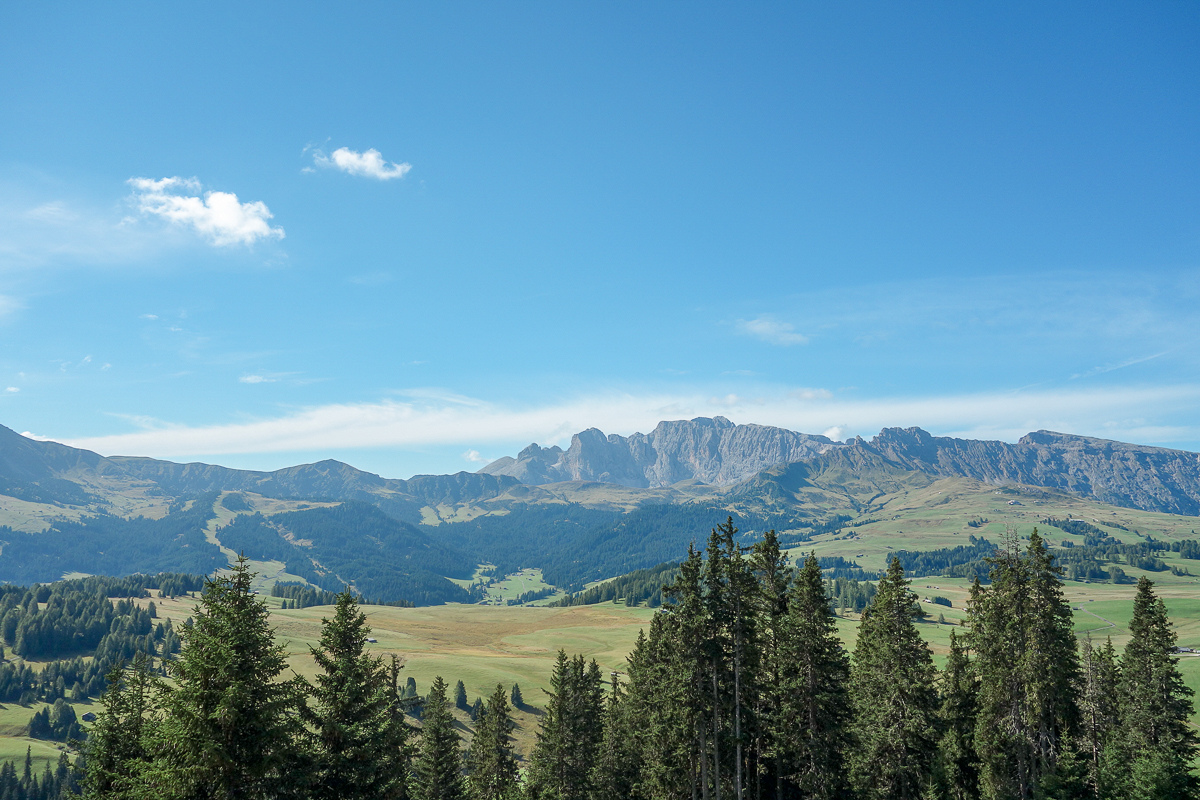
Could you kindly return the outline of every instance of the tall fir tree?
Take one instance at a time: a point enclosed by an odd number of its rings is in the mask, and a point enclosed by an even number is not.
[[[144,653],[138,652],[129,668],[115,667],[108,673],[108,688],[101,699],[104,708],[91,728],[84,747],[86,770],[81,793],[86,800],[130,800],[151,795],[146,779],[151,768],[152,749],[156,740],[155,728],[161,722],[157,706],[162,688],[150,658]]]
[[[678,619],[663,611],[652,618],[648,637],[641,633],[628,659],[629,690],[625,700],[625,718],[630,721],[635,778],[633,796],[657,800],[670,800],[691,795],[698,786],[698,737],[699,717],[693,701],[696,693],[694,673],[685,659]]]
[[[784,680],[784,674],[791,664],[784,645],[788,640],[788,595],[793,573],[787,553],[780,548],[776,532],[770,529],[754,546],[751,557],[752,567],[759,580],[758,609],[761,668],[757,713],[759,721],[755,746],[758,774],[756,778],[756,796],[767,796],[782,800],[784,790],[785,752],[784,744],[789,741],[793,732],[793,720],[783,711],[789,695]]]
[[[1072,793],[1057,773],[1059,759],[1070,747],[1078,721],[1078,654],[1071,611],[1063,593],[1060,568],[1054,565],[1052,555],[1035,529],[1023,554],[1015,533],[1010,531],[1005,548],[991,559],[990,586],[984,588],[976,581],[969,604],[970,642],[979,683],[979,703],[975,745],[981,761],[981,795],[988,800],[1027,800],[1052,787],[1059,793]]]
[[[935,778],[941,796],[947,800],[975,800],[979,795],[979,764],[974,745],[974,739],[978,702],[978,687],[965,649],[955,631],[950,632],[950,651],[941,681],[939,717],[940,735],[936,759]]]
[[[333,619],[323,619],[319,646],[309,648],[320,670],[302,716],[315,732],[312,742],[311,796],[316,800],[407,800],[407,782],[410,765],[406,727],[390,669],[381,660],[365,652],[370,629],[354,595],[348,589],[338,596]]]
[[[462,759],[458,735],[455,729],[453,716],[447,699],[445,683],[439,675],[433,681],[423,709],[421,733],[416,758],[414,762],[415,782],[413,794],[416,800],[464,800],[466,793],[462,773]]]
[[[806,798],[829,800],[842,796],[846,788],[845,760],[849,747],[849,726],[851,715],[849,688],[850,662],[837,634],[835,617],[830,607],[819,563],[815,555],[811,553],[797,574],[789,599],[780,656],[783,663],[783,723],[788,727],[781,731],[785,744],[786,779]]]
[[[937,700],[934,688],[935,671],[930,650],[915,627],[916,603],[898,559],[893,557],[885,576],[880,580],[877,594],[863,614],[852,662],[850,686],[854,715],[851,727],[854,743],[850,765],[851,780],[861,800],[916,800],[928,789],[936,743]]]
[[[1103,647],[1094,648],[1089,638],[1083,643],[1079,694],[1080,710],[1079,750],[1086,767],[1086,784],[1089,796],[1096,798],[1109,798],[1113,775],[1119,781],[1123,769],[1113,742],[1119,726],[1119,692],[1120,671],[1117,656],[1110,636]]]
[[[588,665],[580,655],[570,659],[560,650],[550,680],[547,703],[531,758],[527,784],[527,796],[534,798],[551,798],[555,800],[582,800],[590,795],[591,775],[602,736],[603,695],[599,668],[594,660]]]
[[[296,714],[303,689],[294,681],[279,680],[286,666],[285,649],[275,644],[267,607],[252,589],[253,574],[246,559],[240,556],[229,574],[207,581],[191,626],[180,631],[183,646],[179,659],[173,664],[174,689],[165,696],[163,734],[156,746],[156,766],[165,770],[158,787],[161,797],[232,800],[267,800],[290,797],[304,791],[299,781]]]
[[[638,787],[640,760],[637,750],[636,721],[629,715],[632,708],[623,689],[617,672],[613,672],[604,713],[602,740],[593,770],[591,800],[634,800],[641,797]],[[645,647],[645,638],[640,636],[637,647]]]
[[[1197,734],[1188,722],[1193,712],[1192,690],[1184,684],[1174,652],[1177,636],[1168,618],[1164,602],[1154,594],[1152,582],[1144,576],[1139,580],[1130,627],[1131,638],[1126,645],[1121,658],[1118,696],[1120,700],[1120,752],[1130,767],[1124,790],[1135,800],[1172,800],[1197,797],[1200,785],[1191,773],[1191,764],[1197,754]]]
[[[488,699],[485,712],[476,728],[475,733],[466,757],[470,795],[475,800],[512,800],[518,793],[517,763],[512,746],[512,732],[515,726],[512,720],[507,695],[502,685],[498,684],[496,690]]]

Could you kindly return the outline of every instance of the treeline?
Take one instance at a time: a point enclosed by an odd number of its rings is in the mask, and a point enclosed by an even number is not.
[[[0,586],[0,659],[5,647],[25,659],[55,659],[37,669],[27,663],[0,662],[0,702],[12,702],[28,705],[39,701],[51,704],[68,697],[75,702],[99,696],[105,686],[105,675],[113,664],[124,662],[141,652],[169,658],[180,649],[180,640],[170,620],[157,621],[153,601],[141,608],[131,599],[148,597],[148,589],[162,587],[180,594],[201,588],[204,579],[191,575],[166,574],[155,576],[136,575],[123,578],[92,577],[30,587]]]
[[[284,599],[282,609],[301,609],[314,606],[333,605],[337,602],[340,593],[317,589],[298,582],[286,581],[275,583],[272,588],[272,596]],[[361,605],[384,605],[396,607],[414,607],[413,603],[402,600],[387,602],[380,600],[370,600],[356,595],[355,600]]]
[[[0,800],[59,800],[63,798],[78,796],[80,788],[78,772],[71,763],[68,756],[64,751],[53,770],[48,762],[40,777],[33,770],[31,753],[28,748],[20,773],[12,761],[4,762],[0,767]]]
[[[697,504],[662,504],[648,503],[626,512],[587,508],[578,504],[515,507],[508,514],[483,516],[470,521],[424,527],[429,533],[484,562],[494,564],[498,574],[512,574],[529,567],[541,569],[545,582],[572,592],[581,592],[587,583],[652,567],[678,557],[693,539],[694,531],[703,529],[716,514],[725,515],[725,511]],[[762,531],[776,527],[795,527],[795,520],[786,515],[735,514],[735,520],[744,530]]]
[[[384,798],[443,797],[424,793],[409,773],[421,769],[404,716],[404,696],[416,690],[414,681],[400,689],[398,660],[383,661],[364,651],[370,629],[354,597],[347,591],[338,596],[333,618],[324,621],[318,645],[309,648],[319,671],[314,682],[284,677],[287,664],[284,648],[275,644],[266,603],[251,590],[252,573],[242,557],[230,573],[207,583],[193,622],[182,630],[183,650],[169,669],[170,681],[162,680],[149,657],[140,654],[128,668],[112,670],[100,713],[85,746],[83,792],[85,798],[178,800],[302,798]],[[438,678],[425,705],[425,731],[438,730],[438,713],[445,713],[444,684]],[[452,737],[456,759],[458,742],[452,721],[441,729],[443,738]],[[441,709],[435,697],[440,684]]]
[[[1173,654],[1176,637],[1149,580],[1139,581],[1128,643],[1119,657],[1112,645],[1079,651],[1058,567],[1036,530],[1023,551],[1014,537],[989,558],[991,584],[973,583],[964,636],[952,635],[949,661],[940,673],[915,623],[918,608],[898,559],[894,558],[864,613],[853,654],[845,651],[837,635],[820,567],[813,557],[794,573],[772,535],[744,553],[731,523],[714,530],[704,554],[693,549],[668,593],[669,600],[629,657],[627,684],[610,692],[599,734],[586,725],[595,716],[586,691],[563,709],[578,708],[575,720],[544,720],[531,768],[528,797],[654,800],[693,798],[995,798],[1191,798],[1200,788],[1189,770],[1198,748],[1191,725],[1192,693],[1183,683]],[[533,781],[539,751],[551,756],[546,783]],[[591,768],[576,768],[568,758],[573,751],[592,752]]]
[[[820,565],[811,557],[795,571],[772,533],[746,551],[731,521],[714,529],[704,552],[691,548],[648,631],[640,634],[623,676],[612,672],[607,693],[597,663],[559,653],[525,780],[521,783],[512,746],[511,694],[501,686],[479,707],[470,749],[462,753],[445,682],[437,677],[425,699],[419,735],[404,724],[397,666],[366,655],[367,622],[350,594],[343,594],[312,653],[319,671],[314,683],[280,679],[287,663],[272,636],[265,604],[252,596],[246,563],[208,585],[168,685],[141,661],[131,670],[116,674],[88,744],[85,796],[177,800],[220,797],[454,800],[684,800],[688,798],[954,799],[1064,798],[1191,798],[1200,788],[1190,771],[1198,740],[1189,723],[1193,698],[1178,672],[1173,630],[1149,580],[1139,581],[1125,652],[1077,645],[1058,567],[1036,530],[1023,551],[1014,536],[989,559],[991,584],[973,583],[963,637],[952,635],[947,668],[939,673],[917,627],[918,603],[895,557],[864,612],[852,654],[841,645]],[[203,713],[220,701],[222,717]]]
[[[669,562],[647,569],[637,570],[581,592],[569,595],[551,604],[559,607],[596,604],[616,600],[624,600],[626,606],[638,606],[644,604],[649,607],[659,607],[662,603],[662,590],[664,586],[674,580],[679,568],[679,564]]]
[[[1079,546],[1065,539],[1057,556],[1072,580],[1107,581],[1114,583],[1133,583],[1119,565],[1123,564],[1149,572],[1171,572],[1178,575],[1190,575],[1188,568],[1172,567],[1159,557],[1159,553],[1178,552],[1184,558],[1200,554],[1200,550],[1194,541],[1170,543],[1147,536],[1143,542],[1128,544],[1111,537],[1105,532],[1079,520],[1056,520],[1050,517],[1050,524],[1085,537],[1085,545]]]
[[[470,578],[474,561],[458,550],[435,540],[414,526],[394,519],[370,504],[352,501],[333,506],[270,515],[241,514],[218,532],[222,544],[253,559],[282,561],[287,571],[328,592],[338,593],[345,587],[338,575],[352,582],[357,592],[386,602],[407,601],[419,606],[470,600],[468,592],[444,577]]]
[[[511,598],[506,601],[506,605],[514,606],[534,602],[552,596],[557,590],[553,587],[543,587],[543,588],[524,592],[520,594],[515,598]]]
[[[990,566],[985,560],[997,550],[996,545],[984,538],[970,535],[968,545],[924,551],[899,550],[894,553],[908,577],[920,577],[936,575],[944,575],[950,577],[980,578],[986,581]]]
[[[203,575],[227,565],[227,560],[217,546],[206,541],[203,530],[212,516],[216,493],[198,498],[191,506],[156,520],[143,517],[127,518],[104,515],[89,517],[77,522],[56,522],[45,532],[29,533],[0,527],[0,539],[4,542],[0,557],[0,581],[22,584],[52,581],[65,574],[76,572],[121,575],[140,573],[178,572]]]
[[[169,573],[155,576],[138,575],[119,578],[97,576],[28,587],[0,586],[0,636],[16,655],[36,659],[58,658],[98,649],[105,637],[116,634],[142,638],[149,635],[156,615],[153,602],[143,609],[127,598],[149,598],[148,589],[160,589],[168,596],[199,590],[204,580],[197,576]],[[123,598],[115,605],[110,598]],[[120,626],[114,624],[119,617]]]

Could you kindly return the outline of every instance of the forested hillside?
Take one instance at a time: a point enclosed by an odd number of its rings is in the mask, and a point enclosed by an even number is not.
[[[18,583],[49,582],[71,573],[126,575],[133,573],[184,572],[204,575],[228,564],[227,559],[216,546],[205,540],[204,529],[215,514],[213,507],[217,494],[198,497],[189,504],[179,503],[174,511],[161,519],[128,518],[106,515],[90,517],[78,522],[54,522],[46,532],[31,533],[1,527],[0,580]]]
[[[685,554],[689,544],[704,536],[713,519],[723,519],[727,511],[697,504],[675,505],[645,504],[628,513],[561,504],[518,507],[506,514],[480,517],[470,521],[425,528],[430,534],[454,545],[458,550],[475,554],[479,561],[494,564],[502,575],[527,567],[540,568],[547,583],[577,592],[585,583],[654,566]],[[735,513],[735,521],[748,531],[761,531],[788,522],[788,518]]]
[[[412,526],[391,518],[369,503],[347,502],[337,506],[282,513],[267,517],[261,514],[241,514],[218,532],[223,545],[256,560],[284,561],[288,571],[327,591],[339,591],[349,582],[359,594],[385,601],[403,600],[423,605],[445,602],[468,602],[470,594],[446,577],[466,579],[472,576],[477,561]]]

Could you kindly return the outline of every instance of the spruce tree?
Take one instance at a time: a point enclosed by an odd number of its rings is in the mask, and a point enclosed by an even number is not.
[[[1053,558],[1035,528],[1025,552],[1021,554],[1016,536],[1010,532],[1005,548],[991,559],[990,587],[974,585],[968,611],[971,626],[970,647],[975,654],[974,669],[979,679],[979,706],[975,739],[981,765],[981,795],[989,800],[1026,799],[1052,788],[1063,794],[1073,791],[1057,773],[1059,758],[1070,749],[1078,721],[1078,655],[1071,611],[1062,590],[1062,570],[1054,565]]]
[[[850,684],[854,716],[851,728],[854,741],[850,763],[850,777],[861,800],[917,800],[928,787],[935,748],[937,699],[934,689],[935,672],[930,651],[914,625],[916,603],[898,559],[894,556],[870,606],[864,612],[853,657]]]
[[[323,800],[402,800],[408,797],[407,782],[409,767],[407,730],[388,668],[381,661],[365,652],[369,626],[353,594],[348,589],[338,596],[333,619],[323,619],[320,645],[309,649],[320,671],[302,715],[314,731],[311,797]]]
[[[462,760],[458,737],[446,695],[446,684],[439,675],[434,680],[423,709],[421,732],[417,756],[414,763],[416,778],[414,796],[417,800],[461,800],[466,797],[462,774]]]
[[[1200,785],[1189,770],[1197,754],[1197,735],[1188,722],[1193,712],[1192,690],[1185,685],[1178,669],[1178,659],[1174,654],[1176,635],[1163,602],[1153,591],[1153,583],[1143,576],[1139,581],[1130,628],[1131,637],[1121,656],[1119,681],[1121,752],[1131,769],[1127,784],[1128,797],[1149,800],[1171,800],[1195,797]]]
[[[144,653],[137,653],[130,668],[116,666],[107,674],[108,688],[100,700],[104,707],[92,726],[84,747],[86,770],[81,794],[88,800],[126,800],[149,795],[144,779],[149,769],[155,740],[155,727],[158,722],[157,705],[161,688],[150,660]]]
[[[785,685],[784,674],[792,665],[784,646],[791,628],[787,623],[789,586],[793,576],[786,551],[781,550],[775,530],[769,530],[754,547],[751,558],[752,567],[759,580],[758,611],[760,634],[761,671],[757,713],[758,718],[756,750],[760,773],[757,779],[768,787],[767,795],[782,799],[785,752],[784,744],[790,741],[793,731],[792,719],[784,714],[784,706],[789,697],[789,690]]]
[[[637,750],[637,739],[634,722],[629,713],[631,708],[618,676],[614,671],[605,708],[602,739],[592,777],[592,800],[629,800],[641,796],[637,789],[640,761]],[[645,647],[645,640],[641,637],[640,646]]]
[[[580,655],[570,659],[560,649],[551,678],[547,704],[531,759],[527,788],[528,796],[554,798],[561,800],[581,800],[589,795],[591,773],[602,736],[603,693],[598,665],[593,661],[588,665]]]
[[[516,761],[511,742],[511,733],[515,726],[511,718],[510,709],[503,686],[498,684],[496,690],[488,699],[485,712],[476,729],[467,757],[468,780],[473,800],[508,800],[515,797],[518,787]]]
[[[454,690],[454,699],[455,707],[464,711],[469,711],[470,707],[465,686],[462,680],[458,680]]]
[[[978,688],[965,649],[953,630],[950,635],[950,651],[945,670],[942,676],[939,716],[941,732],[937,751],[935,776],[942,796],[948,800],[973,800],[979,796],[979,764],[974,745],[974,731],[976,723],[978,699]]]
[[[296,682],[279,680],[286,664],[284,647],[275,645],[266,604],[251,589],[253,575],[245,558],[240,557],[229,574],[207,581],[192,624],[181,632],[182,651],[172,670],[177,685],[165,698],[163,736],[156,746],[156,766],[165,770],[160,787],[162,797],[201,798],[273,798],[289,796],[299,790],[296,739],[299,732],[295,717],[303,690]]]
[[[632,762],[629,767],[636,775],[631,796],[662,800],[685,797],[697,787],[699,716],[691,702],[696,692],[687,664],[682,661],[678,620],[672,613],[658,613],[652,618],[648,637],[642,631],[628,659],[629,689],[623,702],[623,718],[629,721],[630,743]]]
[[[830,607],[819,563],[814,553],[810,555],[799,572],[789,598],[781,650],[784,696],[782,722],[787,728],[780,732],[784,745],[786,778],[805,797],[817,800],[831,800],[842,795],[845,789],[845,759],[848,748],[848,730],[851,712],[848,690],[850,662],[837,634],[835,617]]]
[[[1118,761],[1117,748],[1113,746],[1119,723],[1119,663],[1110,636],[1102,648],[1094,648],[1090,640],[1084,642],[1081,661],[1081,682],[1079,693],[1081,717],[1079,737],[1080,753],[1086,765],[1086,784],[1092,797],[1108,797],[1112,776],[1116,775],[1118,782],[1124,767]]]
[[[518,683],[514,683],[511,690],[510,700],[513,708],[517,709],[521,709],[524,705],[523,697]]]

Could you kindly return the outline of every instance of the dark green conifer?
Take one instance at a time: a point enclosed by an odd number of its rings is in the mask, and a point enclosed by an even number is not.
[[[458,737],[446,695],[446,684],[439,675],[434,680],[423,709],[421,733],[417,756],[414,763],[416,778],[413,795],[417,800],[462,800],[466,795],[462,774],[462,759]]]
[[[490,696],[466,757],[469,786],[473,800],[509,800],[516,796],[518,788],[516,761],[511,742],[511,733],[515,726],[511,718],[510,709],[503,686],[498,684],[495,692]]]
[[[979,679],[979,704],[975,741],[981,764],[981,795],[988,799],[1026,799],[1051,788],[1060,793],[1074,792],[1057,773],[1059,758],[1070,749],[1078,721],[1079,662],[1072,615],[1062,589],[1062,570],[1054,565],[1053,557],[1035,529],[1024,554],[1015,535],[1010,533],[1005,549],[991,559],[990,586],[985,588],[976,583],[969,606],[974,670]]]
[[[455,707],[464,711],[469,711],[470,707],[465,686],[462,680],[458,680],[455,686],[454,693],[454,699]]]
[[[523,707],[524,703],[522,694],[518,683],[514,683],[511,690],[510,700],[513,708],[519,709]]]
[[[787,623],[789,586],[793,576],[786,551],[781,550],[776,532],[770,529],[754,547],[751,558],[752,567],[759,580],[758,613],[760,632],[761,683],[758,695],[757,760],[760,774],[757,780],[766,787],[769,796],[782,798],[786,756],[784,744],[791,740],[793,729],[791,721],[784,713],[784,706],[789,697],[783,676],[791,666],[784,645],[791,630]]]
[[[917,800],[928,787],[935,748],[937,699],[934,689],[935,672],[930,651],[915,627],[916,603],[898,559],[894,556],[870,606],[864,612],[853,657],[850,685],[854,716],[851,728],[854,742],[849,775],[861,800]]]
[[[309,649],[320,671],[302,715],[315,732],[312,745],[311,796],[320,800],[402,800],[408,797],[407,784],[409,761],[407,731],[387,666],[364,650],[370,630],[353,594],[347,590],[338,596],[333,619],[323,619],[320,645]]]
[[[941,733],[938,745],[935,773],[941,796],[949,800],[973,800],[979,796],[979,764],[974,745],[974,734],[977,713],[978,689],[966,652],[953,630],[950,635],[950,651],[941,682],[939,718]]]
[[[92,726],[85,746],[86,770],[81,794],[88,800],[124,800],[137,797],[142,789],[141,779],[147,771],[155,738],[152,731],[157,721],[156,706],[161,688],[148,657],[139,652],[129,670],[116,666],[108,674],[108,689],[100,699],[104,707]]]
[[[587,666],[581,655],[570,659],[560,649],[551,677],[547,703],[531,758],[527,784],[527,796],[535,798],[553,798],[557,800],[582,800],[589,795],[591,775],[602,736],[602,720],[603,698],[599,668],[594,660]]]
[[[781,646],[783,697],[782,729],[778,733],[783,742],[785,777],[806,798],[829,800],[842,796],[846,787],[845,759],[847,754],[851,710],[848,689],[851,664],[837,634],[835,617],[830,607],[819,563],[814,553],[810,555],[796,577],[789,599]]]
[[[617,673],[611,675],[611,684],[605,708],[602,739],[593,772],[591,800],[631,800],[641,796],[637,788],[640,764],[634,722],[629,713],[631,709]],[[645,648],[644,636],[639,638],[639,646]]]
[[[1130,628],[1131,637],[1121,657],[1119,686],[1120,754],[1129,771],[1124,787],[1128,797],[1138,800],[1172,800],[1195,797],[1200,786],[1189,769],[1197,754],[1198,735],[1188,722],[1193,712],[1192,690],[1184,684],[1174,652],[1177,638],[1163,602],[1153,591],[1153,583],[1143,576],[1139,581]]]
[[[1086,784],[1091,797],[1109,797],[1110,776],[1124,771],[1116,762],[1117,753],[1113,739],[1119,724],[1119,705],[1118,688],[1120,676],[1118,660],[1110,636],[1103,647],[1094,648],[1090,640],[1084,642],[1081,660],[1081,685],[1079,690],[1080,716],[1079,745],[1080,755],[1086,766]]]
[[[295,682],[278,680],[286,667],[285,648],[275,645],[267,606],[251,589],[252,576],[247,560],[241,556],[229,574],[207,581],[192,625],[182,630],[183,652],[174,665],[175,689],[166,695],[163,736],[156,746],[155,767],[166,771],[158,786],[162,797],[173,795],[183,798],[273,798],[293,795],[303,770],[298,769],[296,739],[299,733],[296,715],[303,689]]]

